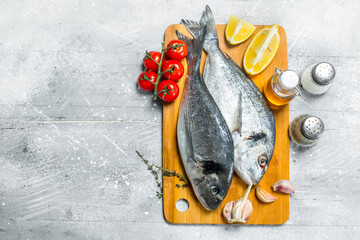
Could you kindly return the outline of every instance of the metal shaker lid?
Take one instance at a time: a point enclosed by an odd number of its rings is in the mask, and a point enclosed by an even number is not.
[[[312,140],[316,139],[320,137],[324,130],[324,124],[320,118],[314,116],[310,116],[303,120],[303,121],[301,125],[301,131],[305,137]]]
[[[312,76],[315,82],[321,85],[325,85],[330,84],[333,80],[335,76],[335,71],[334,67],[330,64],[325,62],[323,62],[318,64],[313,68],[312,72]]]
[[[291,90],[298,86],[299,85],[300,79],[298,75],[295,71],[290,70],[286,70],[280,75],[279,82],[280,86],[285,90]]]

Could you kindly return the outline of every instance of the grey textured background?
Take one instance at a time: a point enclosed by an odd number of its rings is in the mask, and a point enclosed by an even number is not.
[[[105,239],[244,239],[342,239],[355,238],[360,234],[359,185],[360,170],[359,75],[359,0],[318,1],[245,1],[171,1],[33,1],[4,1],[0,2],[0,224],[0,239],[82,239],[86,240]],[[322,118],[326,126],[326,130],[320,142],[311,149],[301,149],[291,144],[290,178],[296,189],[296,195],[290,198],[290,219],[283,226],[251,226],[173,225],[166,222],[163,217],[162,200],[156,199],[156,183],[134,151],[138,150],[154,163],[161,164],[162,114],[161,103],[153,102],[150,95],[137,91],[136,80],[142,69],[141,64],[145,50],[159,50],[166,27],[184,18],[198,20],[206,4],[210,5],[218,23],[226,23],[231,13],[244,18],[254,24],[269,24],[278,23],[286,29],[288,41],[289,68],[300,73],[309,64],[322,61],[333,63],[337,71],[336,79],[330,91],[321,97],[312,97],[306,94],[290,103],[290,120],[302,113],[314,114]]]

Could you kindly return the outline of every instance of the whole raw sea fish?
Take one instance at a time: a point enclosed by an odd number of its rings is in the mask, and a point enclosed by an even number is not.
[[[206,209],[212,210],[218,207],[225,197],[231,184],[233,175],[234,151],[232,137],[225,120],[222,115],[213,98],[207,89],[200,74],[200,63],[204,40],[204,34],[206,30],[205,26],[199,29],[199,34],[197,39],[190,39],[177,32],[179,38],[186,42],[189,48],[189,52],[186,58],[188,65],[188,73],[180,107],[177,126],[177,136],[180,153],[187,175],[198,199]]]
[[[225,119],[232,134],[235,150],[235,160],[234,167],[235,171],[246,184],[250,187],[257,184],[261,179],[268,167],[274,151],[275,137],[275,122],[273,114],[265,98],[253,82],[244,72],[229,56],[225,56],[220,49],[213,15],[208,5],[202,16],[199,24],[193,21],[185,20],[181,20],[188,30],[195,38],[199,38],[199,30],[205,25],[208,31],[205,37],[204,48],[207,53],[207,56],[204,73],[204,80],[207,87],[221,111]]]

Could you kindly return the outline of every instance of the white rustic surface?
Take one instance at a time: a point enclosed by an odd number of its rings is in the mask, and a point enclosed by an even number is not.
[[[95,240],[100,239],[225,239],[356,239],[360,233],[359,183],[360,177],[360,166],[359,47],[359,0],[313,1],[195,1],[119,1],[67,1],[0,1],[0,239],[52,239],[56,240],[71,239]],[[333,63],[337,71],[336,79],[330,91],[321,97],[314,97],[304,94],[302,98],[305,102],[294,100],[290,106],[290,120],[302,113],[316,114],[325,122],[326,130],[320,142],[311,149],[300,149],[291,144],[290,177],[296,188],[296,195],[290,198],[290,219],[283,226],[176,225],[168,224],[163,217],[162,200],[155,198],[156,186],[152,176],[134,152],[138,150],[154,163],[161,164],[162,116],[161,103],[152,101],[150,95],[137,90],[136,80],[142,69],[141,62],[145,50],[159,50],[166,27],[184,18],[198,20],[206,4],[210,5],[218,23],[226,23],[231,13],[242,17],[254,24],[269,24],[278,23],[286,29],[288,41],[289,67],[300,73],[308,64],[323,61]]]

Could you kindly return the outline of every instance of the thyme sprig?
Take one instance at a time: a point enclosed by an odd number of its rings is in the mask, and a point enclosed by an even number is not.
[[[176,177],[184,184],[176,184],[175,186],[178,188],[182,187],[182,189],[190,185],[187,179],[182,175],[175,170],[173,171],[166,169],[163,168],[154,164],[150,164],[148,160],[145,159],[143,155],[141,155],[136,149],[136,152],[143,161],[147,166],[149,171],[153,174],[158,188],[159,188],[159,191],[156,192],[156,194],[158,198],[162,198],[163,194],[162,184],[160,181],[160,179],[158,173],[155,169],[162,170],[162,172],[163,176],[170,177]]]
[[[178,184],[174,185],[178,188],[182,187],[182,189],[183,189],[188,186],[189,186],[189,182],[188,181],[184,176],[177,172],[175,171],[177,170],[171,171],[170,170],[161,168],[163,171],[163,175],[169,177],[173,176],[178,178],[180,182],[181,181],[184,182],[182,185]],[[156,166],[155,167],[159,168],[161,167]]]

